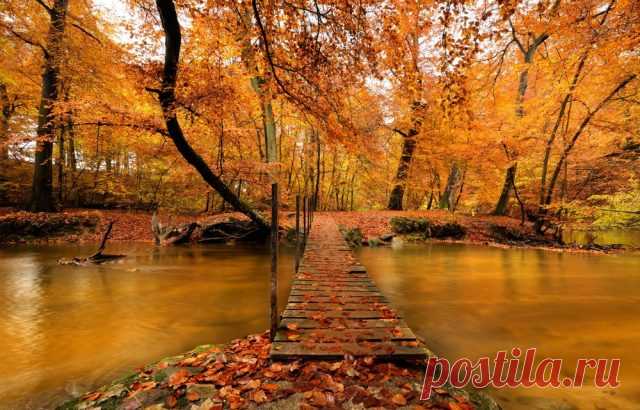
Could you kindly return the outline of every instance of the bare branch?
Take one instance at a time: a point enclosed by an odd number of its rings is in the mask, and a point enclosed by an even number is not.
[[[511,29],[512,37],[516,44],[523,54],[526,54],[526,51],[524,47],[518,38],[517,35],[515,28],[511,20],[512,19],[508,19],[509,24]]]
[[[95,41],[99,44],[102,45],[102,42],[93,34],[79,24],[77,23],[71,23],[71,25],[89,37]]]
[[[36,2],[40,5],[51,15],[53,12],[53,8],[49,6],[42,0],[36,0]]]

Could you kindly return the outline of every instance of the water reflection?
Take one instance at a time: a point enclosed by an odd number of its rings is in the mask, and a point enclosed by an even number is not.
[[[267,248],[219,245],[155,249],[147,244],[113,244],[109,252],[128,254],[127,258],[115,264],[86,267],[58,266],[56,259],[92,253],[92,247],[62,246],[0,249],[0,378],[0,408],[48,408],[65,399],[124,375],[132,369],[205,343],[222,343],[249,333],[261,332],[268,327],[268,276],[270,259]],[[282,249],[280,305],[284,306],[293,262],[288,248]]]
[[[580,408],[624,409],[637,408],[640,401],[640,365],[635,356],[635,350],[640,338],[640,328],[637,324],[640,311],[640,255],[601,256],[580,254],[567,254],[537,250],[505,249],[458,245],[419,245],[405,244],[399,248],[363,248],[358,254],[381,289],[404,314],[411,327],[426,340],[433,350],[449,358],[469,357],[474,359],[516,346],[538,348],[539,356],[565,358],[565,374],[570,375],[577,359],[581,357],[622,358],[622,387],[616,390],[578,389],[540,389],[502,390],[493,392],[506,409],[563,409]]]

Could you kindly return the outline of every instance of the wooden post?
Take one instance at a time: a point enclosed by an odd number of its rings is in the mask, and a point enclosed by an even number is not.
[[[307,205],[308,205],[306,194],[303,198],[303,243],[306,248],[307,228],[307,217],[308,209]]]
[[[295,229],[296,239],[295,262],[295,272],[297,272],[299,268],[300,256],[300,195],[296,195],[296,216]]]
[[[278,212],[279,208],[279,191],[277,183],[273,183],[271,187],[272,193],[272,206],[271,229],[271,254],[270,307],[270,320],[271,324],[270,331],[270,337],[272,341],[275,337],[278,324],[278,307],[277,303],[278,275],[278,252],[279,240],[278,236],[279,232]]]

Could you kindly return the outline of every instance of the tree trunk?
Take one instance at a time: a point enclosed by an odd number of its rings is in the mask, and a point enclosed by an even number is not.
[[[0,160],[7,160],[9,157],[9,146],[8,142],[9,132],[9,121],[15,109],[14,105],[10,99],[8,94],[6,85],[0,81],[0,110],[1,108],[0,117]]]
[[[219,193],[222,198],[238,211],[246,215],[262,230],[269,230],[269,223],[259,214],[236,196],[221,179],[216,176],[202,158],[191,146],[185,138],[177,117],[175,89],[177,78],[181,44],[181,30],[173,0],[155,0],[161,19],[162,25],[165,35],[165,57],[162,81],[162,88],[159,94],[159,98],[168,133],[174,144],[183,157],[201,176],[209,185]]]
[[[506,215],[513,186],[515,185],[515,179],[517,168],[517,162],[514,162],[507,170],[503,187],[501,194],[494,210],[492,213],[494,215]]]
[[[317,130],[315,131],[316,147],[316,173],[315,190],[313,198],[312,209],[315,212],[318,208],[320,197],[320,192],[321,170],[320,168],[321,164],[321,143],[319,134]]]
[[[446,186],[444,192],[441,197],[439,205],[439,209],[446,209],[453,210],[456,203],[456,194],[457,188],[460,183],[462,174],[458,165],[455,161],[451,167]]]
[[[524,99],[528,88],[529,68],[539,47],[549,38],[548,34],[544,33],[534,39],[525,51],[525,49],[513,30],[513,38],[520,49],[523,55],[525,67],[519,76],[519,80],[518,93],[516,99],[516,117],[521,118],[525,117],[524,104]],[[517,163],[514,158],[518,155],[513,155],[514,163],[507,169],[501,193],[492,215],[505,215],[508,207],[509,199],[511,195],[512,188],[515,184],[515,180],[517,168]],[[509,149],[505,144],[505,150],[509,157]]]
[[[55,133],[53,106],[58,99],[60,62],[60,57],[66,20],[66,15],[68,7],[68,0],[55,0],[50,12],[50,23],[42,79],[41,99],[38,116],[37,137],[30,209],[35,212],[46,212],[55,210],[53,195],[52,178],[52,164],[53,144]]]
[[[406,181],[408,176],[409,170],[416,144],[415,136],[417,135],[417,130],[412,130],[408,133],[400,133],[403,137],[403,142],[402,153],[398,167],[395,180],[395,185],[391,192],[388,205],[388,209],[393,210],[403,210],[403,201],[405,190]]]
[[[57,165],[58,179],[58,200],[61,205],[64,200],[64,185],[65,175],[64,171],[65,157],[65,126],[61,124],[60,129],[58,144],[58,161]]]
[[[396,174],[395,183],[389,198],[388,209],[393,210],[403,210],[403,200],[405,191],[405,187],[408,176],[411,163],[416,145],[416,137],[420,132],[422,121],[422,113],[425,107],[423,103],[419,101],[414,101],[411,108],[412,116],[412,125],[410,130],[406,133],[396,129],[397,130],[393,130],[403,136],[403,142],[402,153]]]

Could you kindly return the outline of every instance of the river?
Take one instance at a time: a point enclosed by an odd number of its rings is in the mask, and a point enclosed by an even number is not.
[[[133,369],[206,343],[221,343],[267,329],[269,256],[267,247],[214,245],[157,249],[147,244],[114,243],[108,251],[129,255],[119,263],[87,267],[61,266],[55,263],[58,258],[90,254],[93,246],[23,246],[0,249],[0,409],[49,408],[75,395],[127,374]],[[515,346],[538,348],[538,355],[561,358],[572,367],[577,357],[622,358],[621,387],[615,390],[577,389],[531,389],[490,391],[506,409],[637,409],[640,402],[640,366],[635,350],[640,340],[640,256],[627,254],[605,256],[450,244],[417,245],[399,244],[391,248],[363,248],[357,253],[378,285],[433,351],[451,359],[466,357],[473,359]],[[284,306],[292,268],[291,250],[285,247],[282,251],[280,305]]]
[[[588,386],[578,389],[559,388],[502,389],[489,391],[505,409],[568,409],[626,409],[640,408],[640,365],[636,350],[640,342],[640,254],[595,255],[524,249],[505,249],[468,245],[442,244],[422,245],[402,244],[391,248],[363,248],[359,253],[360,259],[383,292],[400,311],[417,334],[423,337],[434,352],[451,360],[466,357],[474,361],[483,356],[494,357],[498,350],[509,350],[514,347],[538,349],[537,356],[564,359],[563,376],[573,376],[577,358],[621,358],[620,388],[598,390]]]
[[[111,253],[126,253],[129,257],[117,263],[85,267],[61,266],[56,263],[58,258],[92,254],[96,246],[25,246],[0,249],[0,409],[50,408],[69,398],[128,374],[134,369],[207,343],[222,343],[268,329],[269,249],[261,246],[222,245],[157,248],[143,243],[113,243],[107,250]],[[280,296],[281,306],[285,305],[293,262],[288,248],[283,248],[281,255]]]

